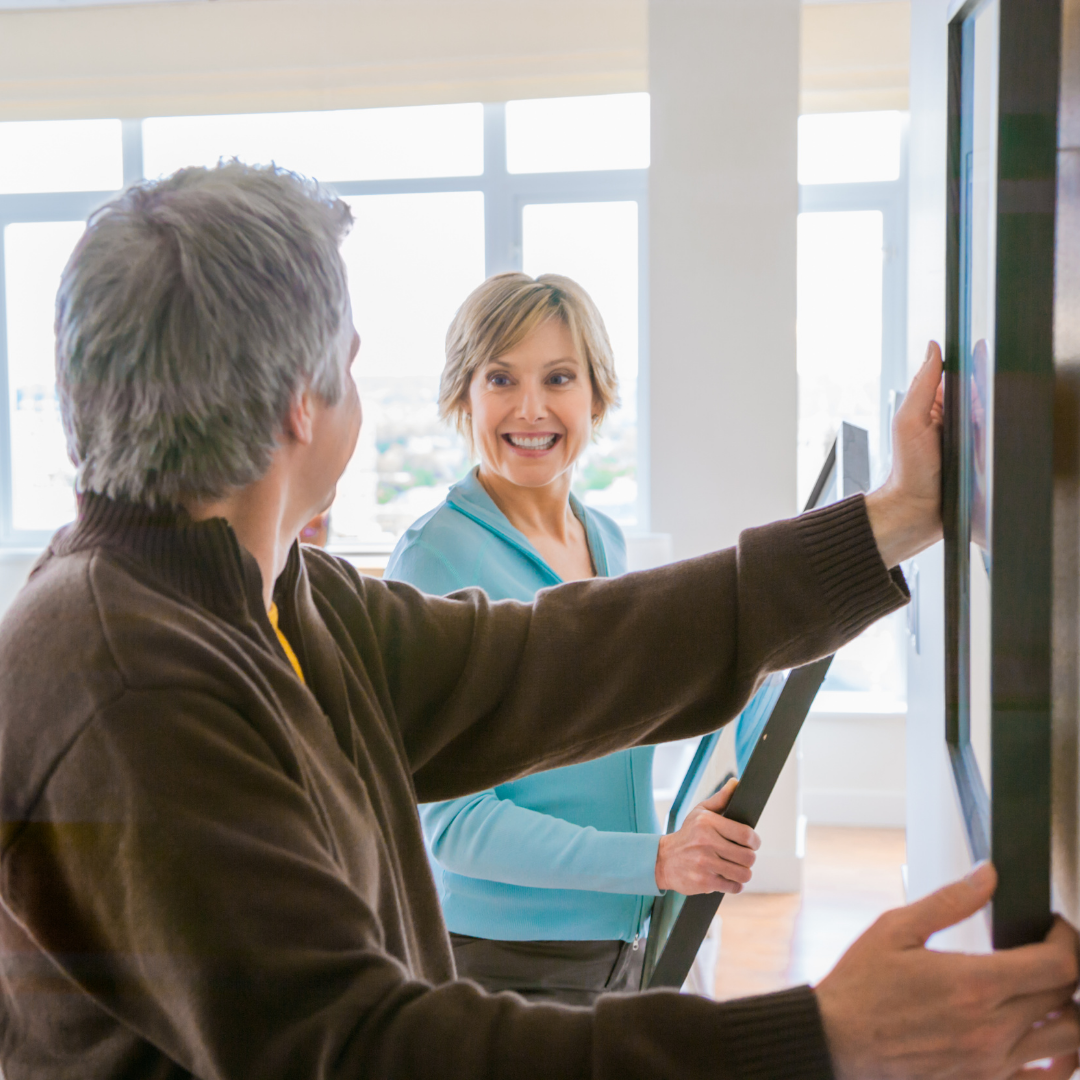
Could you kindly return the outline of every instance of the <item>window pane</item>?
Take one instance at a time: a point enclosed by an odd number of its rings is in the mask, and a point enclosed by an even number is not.
[[[882,313],[883,216],[878,210],[799,214],[798,227],[797,361],[799,394],[799,505],[804,503],[841,421],[845,420],[868,429],[872,459],[879,440]]]
[[[650,159],[649,95],[644,93],[512,101],[506,105],[507,168],[510,173],[529,173],[648,168]]]
[[[883,256],[883,215],[878,210],[800,214],[798,224],[797,358],[799,397],[798,488],[800,506],[804,505],[841,421],[846,420],[868,430],[873,477],[880,471],[877,450],[880,444]],[[902,627],[892,618],[880,621],[838,652],[824,684],[825,690],[860,691],[876,701],[894,702],[905,698]]]
[[[876,112],[802,115],[799,119],[798,140],[798,179],[801,184],[841,183],[897,180],[900,174],[901,116],[900,112],[882,111]]]
[[[574,488],[583,501],[606,512],[624,526],[633,526],[637,519],[636,385],[638,366],[638,206],[636,202],[587,203],[526,205],[523,211],[523,269],[527,274],[560,273],[575,280],[590,293],[605,322],[614,353],[620,384],[621,408],[609,412],[600,434],[579,460]]]
[[[118,119],[93,120],[0,122],[0,194],[75,191],[113,191],[123,187],[123,169],[121,123]]]
[[[150,118],[143,122],[144,174],[149,177],[163,176],[187,165],[213,166],[220,158],[237,157],[250,164],[274,163],[326,182],[356,180],[472,175],[483,173],[483,107],[479,104],[446,105],[315,112]]]
[[[451,484],[464,475],[470,465],[462,439],[438,420],[436,404],[447,328],[461,302],[484,278],[484,200],[480,191],[355,197],[349,200],[357,222],[342,248],[348,269],[355,322],[362,342],[354,370],[361,393],[365,417],[358,448],[340,484],[331,517],[333,537],[375,544],[393,542],[415,519],[442,501]]]
[[[11,428],[13,519],[14,529],[52,530],[75,517],[74,470],[67,455],[56,394],[54,363],[54,303],[61,273],[85,227],[82,221],[10,224],[4,229],[8,364]]]

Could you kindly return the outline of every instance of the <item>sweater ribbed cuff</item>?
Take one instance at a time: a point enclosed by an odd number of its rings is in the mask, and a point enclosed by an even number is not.
[[[660,991],[625,996],[617,994],[602,996],[595,1007],[595,1067],[592,1075],[603,1080],[833,1080],[832,1064],[816,998],[808,985],[735,1001],[716,1002],[689,994]]]
[[[831,1059],[815,995],[809,986],[800,986],[790,990],[723,1003],[723,1043],[735,1053],[731,1074],[746,1080],[780,1080],[831,1080],[833,1075]]]
[[[807,512],[795,521],[834,618],[846,637],[853,637],[872,622],[909,600],[910,594],[900,570],[887,571],[878,549],[867,513],[864,495],[860,494],[818,510]]]

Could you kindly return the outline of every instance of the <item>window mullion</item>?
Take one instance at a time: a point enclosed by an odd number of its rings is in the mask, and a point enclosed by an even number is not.
[[[13,527],[12,504],[12,456],[10,415],[10,398],[8,372],[8,340],[7,327],[5,237],[4,222],[0,220],[0,536],[5,544],[11,543]]]
[[[142,119],[126,119],[121,121],[123,164],[123,182],[125,187],[144,178],[143,167]]]
[[[506,165],[506,131],[505,104],[486,103],[484,107],[484,165],[483,186],[485,205],[485,272],[487,276],[497,273],[521,269],[520,206],[515,205]]]

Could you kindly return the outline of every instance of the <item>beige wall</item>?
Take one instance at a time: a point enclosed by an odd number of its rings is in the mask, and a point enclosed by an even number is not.
[[[801,43],[801,112],[857,111],[883,109],[908,109],[908,97],[911,6],[909,0],[883,0],[879,2],[804,4]]]
[[[215,0],[192,2],[0,13],[0,119],[75,117],[128,117],[226,112],[308,110],[647,90],[646,0],[302,0]]]
[[[286,0],[215,0],[0,13],[0,119],[166,115],[223,112],[303,110],[636,91],[648,88],[647,0]],[[812,112],[907,107],[908,0],[803,5],[801,110]]]

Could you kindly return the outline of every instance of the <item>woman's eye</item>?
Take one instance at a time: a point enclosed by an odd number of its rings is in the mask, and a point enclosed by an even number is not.
[[[550,376],[550,382],[554,385],[560,386],[569,384],[573,380],[573,376],[565,373],[558,373]]]
[[[510,381],[508,376],[501,374],[497,374],[490,376],[489,381],[492,386],[503,387],[510,385]]]

